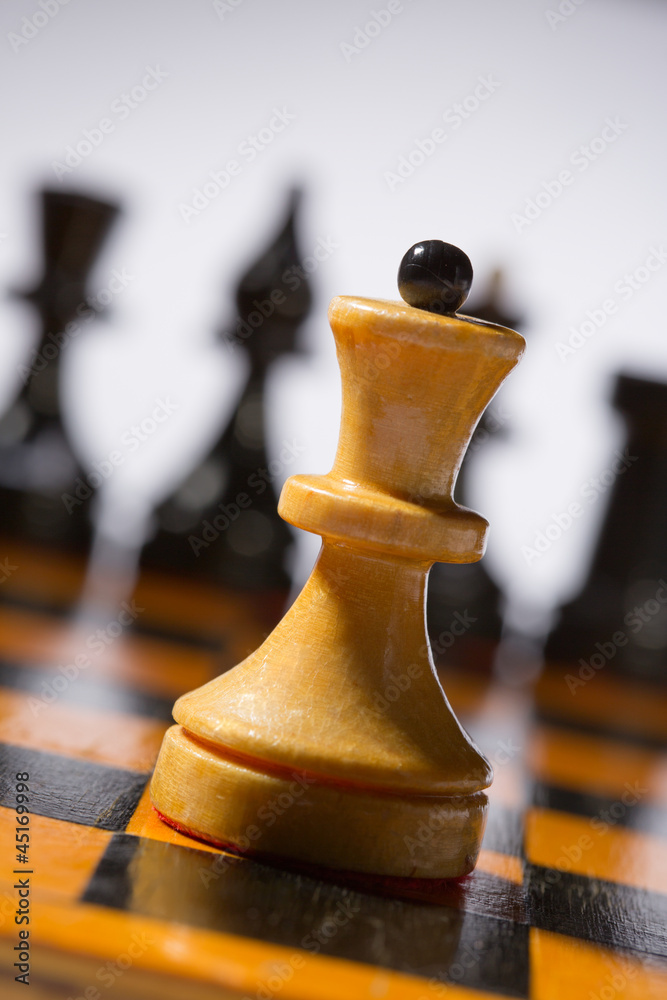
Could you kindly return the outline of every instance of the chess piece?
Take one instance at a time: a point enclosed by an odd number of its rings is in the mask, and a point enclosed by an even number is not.
[[[265,388],[270,367],[281,356],[296,350],[296,335],[309,310],[311,301],[309,284],[300,265],[296,229],[300,191],[291,192],[285,220],[274,240],[241,278],[235,295],[239,319],[233,332],[223,334],[230,347],[244,352],[249,360],[249,373],[237,406],[227,426],[206,458],[157,512],[158,531],[142,553],[142,565],[200,576],[233,587],[287,591],[290,583],[286,565],[293,542],[291,531],[277,513],[277,497],[266,447]]]
[[[608,506],[586,582],[579,594],[562,608],[557,623],[548,640],[544,654],[549,663],[583,664],[591,672],[598,668],[646,679],[667,681],[667,473],[667,384],[623,374],[617,377],[612,403],[622,416],[627,428],[626,447],[618,449],[610,466],[597,481],[590,481],[587,502],[602,500],[609,489]]]
[[[0,420],[0,520],[6,533],[87,553],[92,535],[88,503],[78,502],[77,485],[86,478],[69,440],[62,413],[61,358],[63,349],[102,308],[102,304],[88,293],[88,277],[119,210],[118,206],[77,194],[45,189],[41,192],[44,259],[43,276],[35,288],[15,294],[32,304],[38,311],[41,323],[40,339],[32,360],[22,367],[23,388]],[[68,506],[62,498],[68,495],[76,500]],[[93,489],[85,483],[88,498]]]
[[[490,673],[503,629],[503,593],[488,571],[484,560],[466,564],[436,563],[430,572],[427,601],[427,622],[435,663],[438,668],[453,666]],[[492,273],[483,297],[466,304],[466,309],[480,321],[521,330],[521,320],[510,313],[503,303],[503,274],[496,268]],[[471,461],[492,433],[496,437],[503,433],[503,426],[488,411],[483,414],[474,433],[459,472],[455,494],[456,500],[464,506],[469,506],[469,475]]]
[[[411,304],[347,297],[334,298],[329,311],[343,381],[343,408],[339,445],[330,474],[293,476],[284,484],[279,509],[286,521],[323,536],[322,550],[307,584],[279,625],[257,651],[232,670],[176,701],[174,726],[166,733],[150,789],[155,808],[169,823],[200,838],[244,852],[344,870],[414,878],[458,877],[473,869],[482,838],[492,768],[458,724],[436,676],[425,630],[426,579],[433,560],[465,562],[481,558],[488,524],[483,517],[454,503],[452,492],[463,455],[481,413],[523,352],[524,340],[513,331],[457,316],[473,273],[464,253],[437,240],[413,246],[401,264],[398,287]]]

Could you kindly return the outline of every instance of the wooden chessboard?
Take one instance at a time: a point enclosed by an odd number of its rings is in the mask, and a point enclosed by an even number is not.
[[[526,997],[535,1000],[667,997],[667,693],[600,673],[573,696],[557,669],[545,676],[535,693],[499,687],[471,674],[450,672],[443,680],[454,709],[495,766],[489,821],[477,869],[465,879],[432,886],[407,885],[400,891],[366,879],[331,880],[226,854],[176,832],[158,819],[148,800],[148,781],[175,698],[242,658],[260,641],[278,610],[275,598],[222,594],[200,584],[181,586],[158,576],[139,583],[133,627],[92,651],[85,621],[75,627],[66,612],[80,584],[81,567],[69,558],[6,543],[0,552],[14,568],[0,587],[0,721],[2,857],[0,895],[0,942],[2,997],[65,998],[212,998],[235,997],[327,1000],[350,998]],[[27,878],[30,871],[30,994],[14,978],[19,926],[13,922],[19,899],[14,880]],[[16,774],[29,774],[29,850],[24,864],[15,845]],[[91,655],[76,677],[62,671],[82,647]]]

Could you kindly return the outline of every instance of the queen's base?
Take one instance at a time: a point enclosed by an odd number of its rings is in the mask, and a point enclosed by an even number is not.
[[[261,770],[261,761],[255,767],[226,756],[220,749],[192,737],[182,726],[174,726],[166,733],[151,786],[152,803],[165,820],[208,842],[236,847],[241,853],[296,861],[332,869],[408,878],[457,878],[470,872],[475,865],[484,830],[488,800],[484,792],[459,796],[428,796],[378,793],[371,789],[323,780],[311,774],[287,770]]]

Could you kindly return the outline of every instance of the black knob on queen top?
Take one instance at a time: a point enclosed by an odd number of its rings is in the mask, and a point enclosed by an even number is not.
[[[427,240],[416,244],[403,256],[398,273],[398,288],[403,299],[411,306],[440,314],[453,314],[459,309],[467,297],[472,283],[473,271],[471,263],[466,254],[457,247],[439,240]]]

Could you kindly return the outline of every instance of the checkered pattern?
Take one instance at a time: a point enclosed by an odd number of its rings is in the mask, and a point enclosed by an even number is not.
[[[218,851],[177,835],[154,819],[152,826],[140,825],[137,817],[146,804],[150,766],[138,769],[94,761],[74,750],[71,755],[9,741],[0,744],[1,773],[0,804],[11,808],[14,772],[27,769],[31,775],[31,808],[34,814],[59,823],[108,832],[101,852],[93,856],[77,897],[82,908],[92,905],[177,924],[401,972],[424,979],[424,996],[438,996],[441,983],[472,989],[501,997],[531,997],[531,928],[616,951],[621,959],[664,967],[667,984],[667,893],[582,873],[565,866],[539,864],[526,850],[526,815],[529,810],[592,821],[614,805],[614,797],[597,788],[570,787],[524,773],[515,790],[515,804],[492,798],[481,864],[470,877],[422,890],[415,886],[398,895],[366,880],[323,881],[310,873],[275,868],[256,860],[227,857],[221,869]],[[168,725],[172,698],[123,681],[92,675],[66,688],[59,703],[84,724],[90,710],[105,713],[122,730],[126,719]],[[667,809],[653,798],[620,816],[616,830],[652,845],[667,834]],[[53,665],[8,658],[0,663],[0,690],[22,694],[23,701],[53,675]],[[667,756],[658,748],[662,741],[606,731],[597,733],[606,747],[612,742],[621,756],[624,746],[648,751],[665,767]],[[595,742],[595,727],[578,720],[542,716],[528,720],[529,726],[565,734],[584,732]],[[465,723],[487,752],[493,739],[472,709]],[[184,671],[182,689],[193,686]]]

